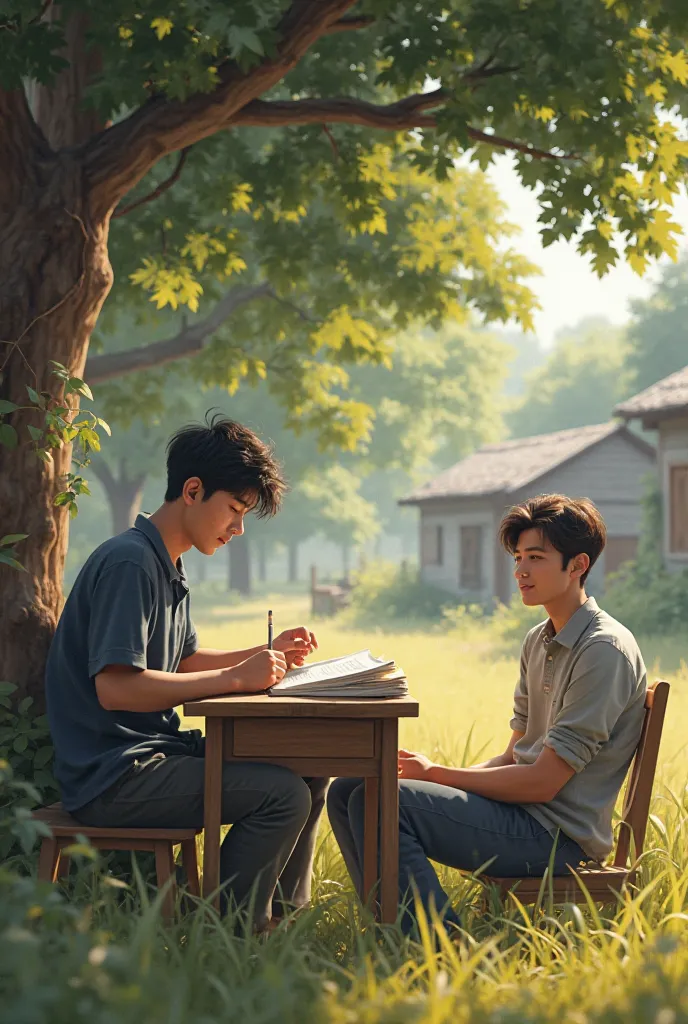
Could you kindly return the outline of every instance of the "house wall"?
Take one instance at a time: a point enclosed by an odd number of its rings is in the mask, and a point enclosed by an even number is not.
[[[671,552],[669,543],[670,533],[670,490],[669,486],[670,470],[673,465],[688,465],[688,417],[677,417],[658,423],[659,436],[658,445],[658,470],[660,486],[663,498],[663,542],[665,563],[669,572],[688,568],[688,554]]]
[[[622,434],[615,434],[524,488],[509,496],[509,505],[541,493],[562,493],[574,497],[589,497],[599,509],[605,521],[609,538],[639,538],[642,514],[641,501],[648,475],[657,471],[655,454],[647,453]],[[501,563],[496,567],[500,583],[498,593],[501,600],[508,601],[517,590],[511,558],[503,553],[498,553]],[[604,551],[588,577],[588,591],[593,594],[603,593],[606,570],[606,560]]]
[[[495,596],[495,555],[494,538],[496,527],[492,503],[487,499],[481,501],[457,499],[453,501],[444,500],[433,507],[421,506],[420,523],[421,536],[424,528],[442,526],[443,532],[443,560],[441,565],[421,565],[421,577],[423,581],[441,588],[463,600],[480,603],[489,602]],[[462,526],[482,526],[482,585],[480,590],[464,591],[460,585],[460,531]]]

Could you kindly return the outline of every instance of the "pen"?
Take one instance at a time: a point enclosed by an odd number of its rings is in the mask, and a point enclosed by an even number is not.
[[[268,650],[271,650],[273,645],[273,614],[271,609],[268,612],[268,645],[267,643]]]

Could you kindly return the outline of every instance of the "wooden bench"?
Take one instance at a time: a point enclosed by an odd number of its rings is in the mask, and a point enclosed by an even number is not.
[[[525,904],[532,904],[550,895],[555,902],[586,902],[584,886],[593,902],[608,903],[636,878],[636,863],[643,850],[651,797],[670,685],[665,681],[659,681],[648,689],[645,704],[645,713],[640,739],[632,764],[629,781],[627,786],[615,853],[611,864],[579,868],[563,876],[508,878],[483,875],[480,879],[485,885],[497,887],[503,900],[511,890],[518,900]],[[634,861],[629,863],[631,853]]]
[[[187,877],[188,890],[195,896],[200,896],[196,841],[201,829],[119,828],[97,828],[81,824],[63,809],[60,802],[33,812],[33,818],[48,826],[52,834],[42,839],[39,855],[38,876],[40,880],[54,882],[69,870],[69,856],[63,851],[83,836],[95,849],[112,850],[148,851],[154,853],[158,889],[166,888],[162,903],[162,917],[169,922],[173,919],[176,894],[176,879],[173,846],[180,844],[182,852],[182,861]]]

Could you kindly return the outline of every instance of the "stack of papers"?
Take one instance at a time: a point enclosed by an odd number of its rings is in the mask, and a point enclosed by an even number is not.
[[[268,694],[276,697],[283,696],[373,698],[396,698],[408,695],[407,681],[403,670],[395,665],[394,661],[374,657],[368,649],[350,655],[314,663],[288,671],[281,681],[269,689]]]

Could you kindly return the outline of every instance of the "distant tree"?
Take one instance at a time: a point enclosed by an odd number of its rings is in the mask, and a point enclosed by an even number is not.
[[[628,331],[628,348],[627,365],[631,375],[632,392],[637,392],[680,369],[688,364],[688,252],[685,252],[677,264],[669,266],[665,269],[657,286],[647,300],[633,302],[631,324]]]
[[[326,539],[340,546],[342,554],[342,565],[344,577],[348,576],[351,566],[351,552],[379,534],[380,525],[375,505],[360,494],[360,480],[353,471],[337,464],[330,466],[321,473],[311,475],[301,483],[301,489],[317,511],[317,531]]]
[[[613,405],[628,393],[629,376],[625,366],[626,347],[624,330],[604,320],[588,320],[560,334],[552,350],[543,363],[527,376],[525,391],[516,407],[506,417],[513,436],[524,437],[611,420]]]

